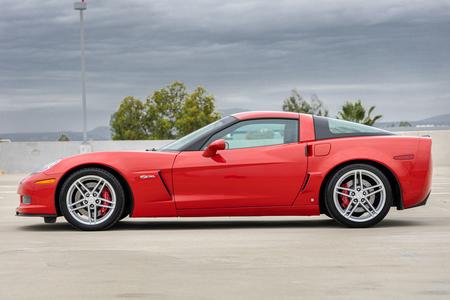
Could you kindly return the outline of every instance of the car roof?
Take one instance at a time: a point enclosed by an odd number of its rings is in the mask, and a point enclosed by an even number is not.
[[[242,112],[234,114],[232,116],[240,120],[256,119],[261,118],[283,118],[298,119],[301,114],[292,112],[274,111],[250,111],[246,112]]]

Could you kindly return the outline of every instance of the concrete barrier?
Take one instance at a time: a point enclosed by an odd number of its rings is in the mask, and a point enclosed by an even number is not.
[[[64,157],[75,155],[80,153],[80,142],[22,142],[0,143],[0,172],[9,173],[27,173],[43,166],[48,163]],[[93,151],[97,152],[112,151],[125,151],[142,150],[160,147],[172,141],[169,140],[144,140],[142,141],[94,141],[90,142]]]
[[[27,173],[57,159],[67,157],[73,155],[78,154],[80,150],[80,142],[6,142],[0,144],[0,173]],[[443,130],[441,131],[418,131],[402,132],[399,134],[413,136],[430,135],[433,140],[433,161],[435,166],[450,166],[450,130]],[[91,142],[93,151],[115,151],[142,150],[160,147],[170,142],[169,140],[145,140],[143,141],[95,141]]]
[[[432,138],[432,148],[433,166],[450,166],[450,130],[435,130],[433,131],[418,131],[402,132],[398,132],[399,134],[407,136],[422,136],[427,135]]]

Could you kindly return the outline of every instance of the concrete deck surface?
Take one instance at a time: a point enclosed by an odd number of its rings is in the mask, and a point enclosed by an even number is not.
[[[15,187],[22,176],[0,175],[0,299],[188,299],[299,299],[303,298],[366,299],[383,298],[394,299],[450,299],[450,167],[437,167],[435,173],[432,194],[427,206],[403,211],[391,210],[386,219],[377,227],[368,229],[349,229],[341,227],[327,217],[176,219],[155,219],[125,220],[113,229],[105,232],[82,232],[74,230],[61,218],[54,224],[43,224],[42,218],[22,218],[13,216],[18,200]]]

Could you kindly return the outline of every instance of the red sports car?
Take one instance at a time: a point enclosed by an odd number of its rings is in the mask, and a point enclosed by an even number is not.
[[[432,171],[431,150],[431,139],[427,137],[404,137],[376,128],[337,119],[286,112],[245,112],[223,118],[155,151],[129,152],[100,152],[72,156],[48,165],[23,180],[19,186],[20,202],[15,214],[23,216],[43,216],[46,223],[52,223],[61,215],[75,227],[84,230],[100,230],[109,228],[125,217],[200,217],[223,216],[304,216],[324,214],[349,227],[368,227],[381,221],[392,207],[403,209],[424,205],[430,193]]]

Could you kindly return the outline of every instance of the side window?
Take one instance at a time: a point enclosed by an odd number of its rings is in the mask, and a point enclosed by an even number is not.
[[[298,127],[298,120],[290,119],[258,119],[239,122],[213,135],[205,144],[202,148],[205,148],[212,142],[219,139],[224,139],[227,143],[229,149],[247,148],[265,146],[281,144],[294,143],[298,142],[298,136],[299,132]]]
[[[315,130],[316,140],[319,140],[331,138],[348,137],[357,136],[367,136],[388,135],[392,135],[392,133],[378,128],[356,123],[343,120],[327,118],[327,117],[314,116],[314,124]]]

